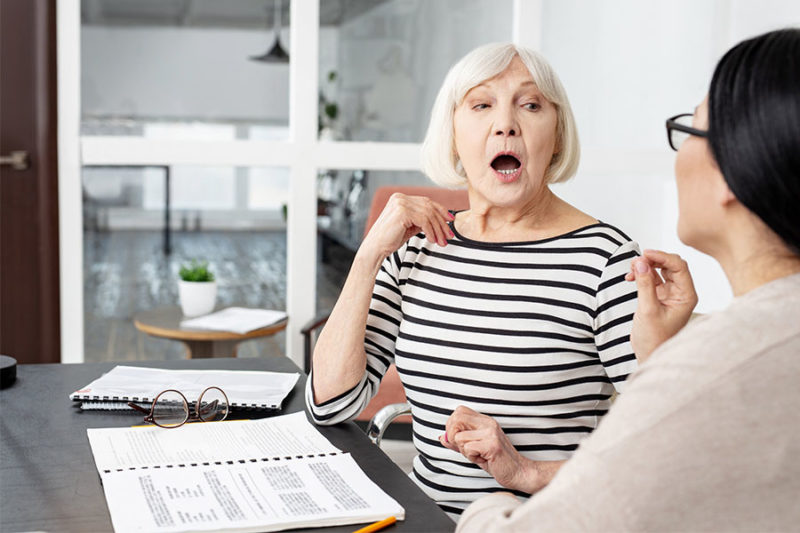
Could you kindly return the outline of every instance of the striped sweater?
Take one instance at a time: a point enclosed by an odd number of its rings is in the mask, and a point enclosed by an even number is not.
[[[392,362],[396,364],[412,410],[414,443],[418,451],[411,476],[426,493],[450,513],[458,513],[477,497],[503,489],[489,474],[439,443],[447,418],[457,406],[464,405],[496,419],[518,451],[531,460],[566,460],[606,413],[613,390],[621,391],[627,376],[637,367],[629,337],[636,300],[636,286],[624,280],[632,259],[638,255],[638,245],[613,226],[599,222],[554,238],[530,242],[492,243],[473,241],[456,232],[445,248],[429,242],[419,233],[385,260],[376,279],[366,329],[367,368],[361,381],[352,389],[320,405],[314,405],[310,378],[305,396],[313,419],[319,424],[333,424],[354,418],[377,392],[381,377]]]

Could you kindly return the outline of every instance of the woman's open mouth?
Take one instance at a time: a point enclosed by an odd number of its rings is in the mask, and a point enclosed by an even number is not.
[[[513,181],[520,175],[522,166],[520,160],[515,155],[508,153],[497,155],[491,163],[491,166],[495,173],[503,182],[508,183]]]

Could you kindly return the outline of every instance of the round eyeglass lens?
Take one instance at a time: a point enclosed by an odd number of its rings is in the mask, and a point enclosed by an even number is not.
[[[156,425],[167,428],[176,427],[185,423],[189,415],[188,405],[184,396],[177,391],[171,390],[167,390],[158,395],[154,403],[153,412],[153,421]]]
[[[197,405],[198,417],[205,422],[218,421],[224,420],[228,416],[229,410],[229,403],[227,397],[223,391],[217,387],[210,387],[206,389],[198,400]]]

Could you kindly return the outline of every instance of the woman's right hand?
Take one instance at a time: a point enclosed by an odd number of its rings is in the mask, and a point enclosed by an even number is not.
[[[389,199],[385,207],[365,238],[359,251],[363,253],[369,252],[382,260],[398,249],[412,236],[421,231],[431,243],[437,243],[442,246],[446,246],[447,239],[454,235],[447,223],[455,219],[447,209],[427,197],[417,196],[410,196],[395,192]]]
[[[631,272],[626,275],[625,280],[637,282],[638,306],[634,316],[631,334],[631,344],[639,362],[643,362],[655,349],[685,326],[689,319],[698,299],[687,264],[680,256],[655,250],[645,250],[642,257],[635,259],[631,265]]]

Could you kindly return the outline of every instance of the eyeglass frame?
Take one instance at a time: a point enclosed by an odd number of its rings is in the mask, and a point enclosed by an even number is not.
[[[220,421],[225,420],[230,412],[230,402],[226,394],[221,388],[214,386],[209,386],[200,393],[197,400],[194,404],[195,409],[193,415],[189,407],[190,405],[185,395],[180,391],[173,389],[166,389],[157,394],[152,401],[150,409],[141,406],[134,402],[128,402],[127,405],[135,410],[146,414],[144,418],[144,423],[151,423],[158,427],[166,429],[171,429],[183,426],[190,421],[208,422],[199,415],[201,407],[200,401],[203,397],[205,393],[212,389],[218,390],[225,399],[227,407],[224,415]],[[183,400],[186,415],[183,421],[176,425],[162,425],[157,422],[154,417],[155,406],[160,397],[167,392],[173,392],[178,394]]]
[[[693,127],[680,124],[677,120],[683,117],[688,116],[693,117],[693,113],[682,113],[667,119],[665,124],[667,132],[668,145],[675,151],[679,149],[673,144],[672,135],[672,131],[677,130],[692,135],[703,138],[708,138],[708,131],[698,129]]]

